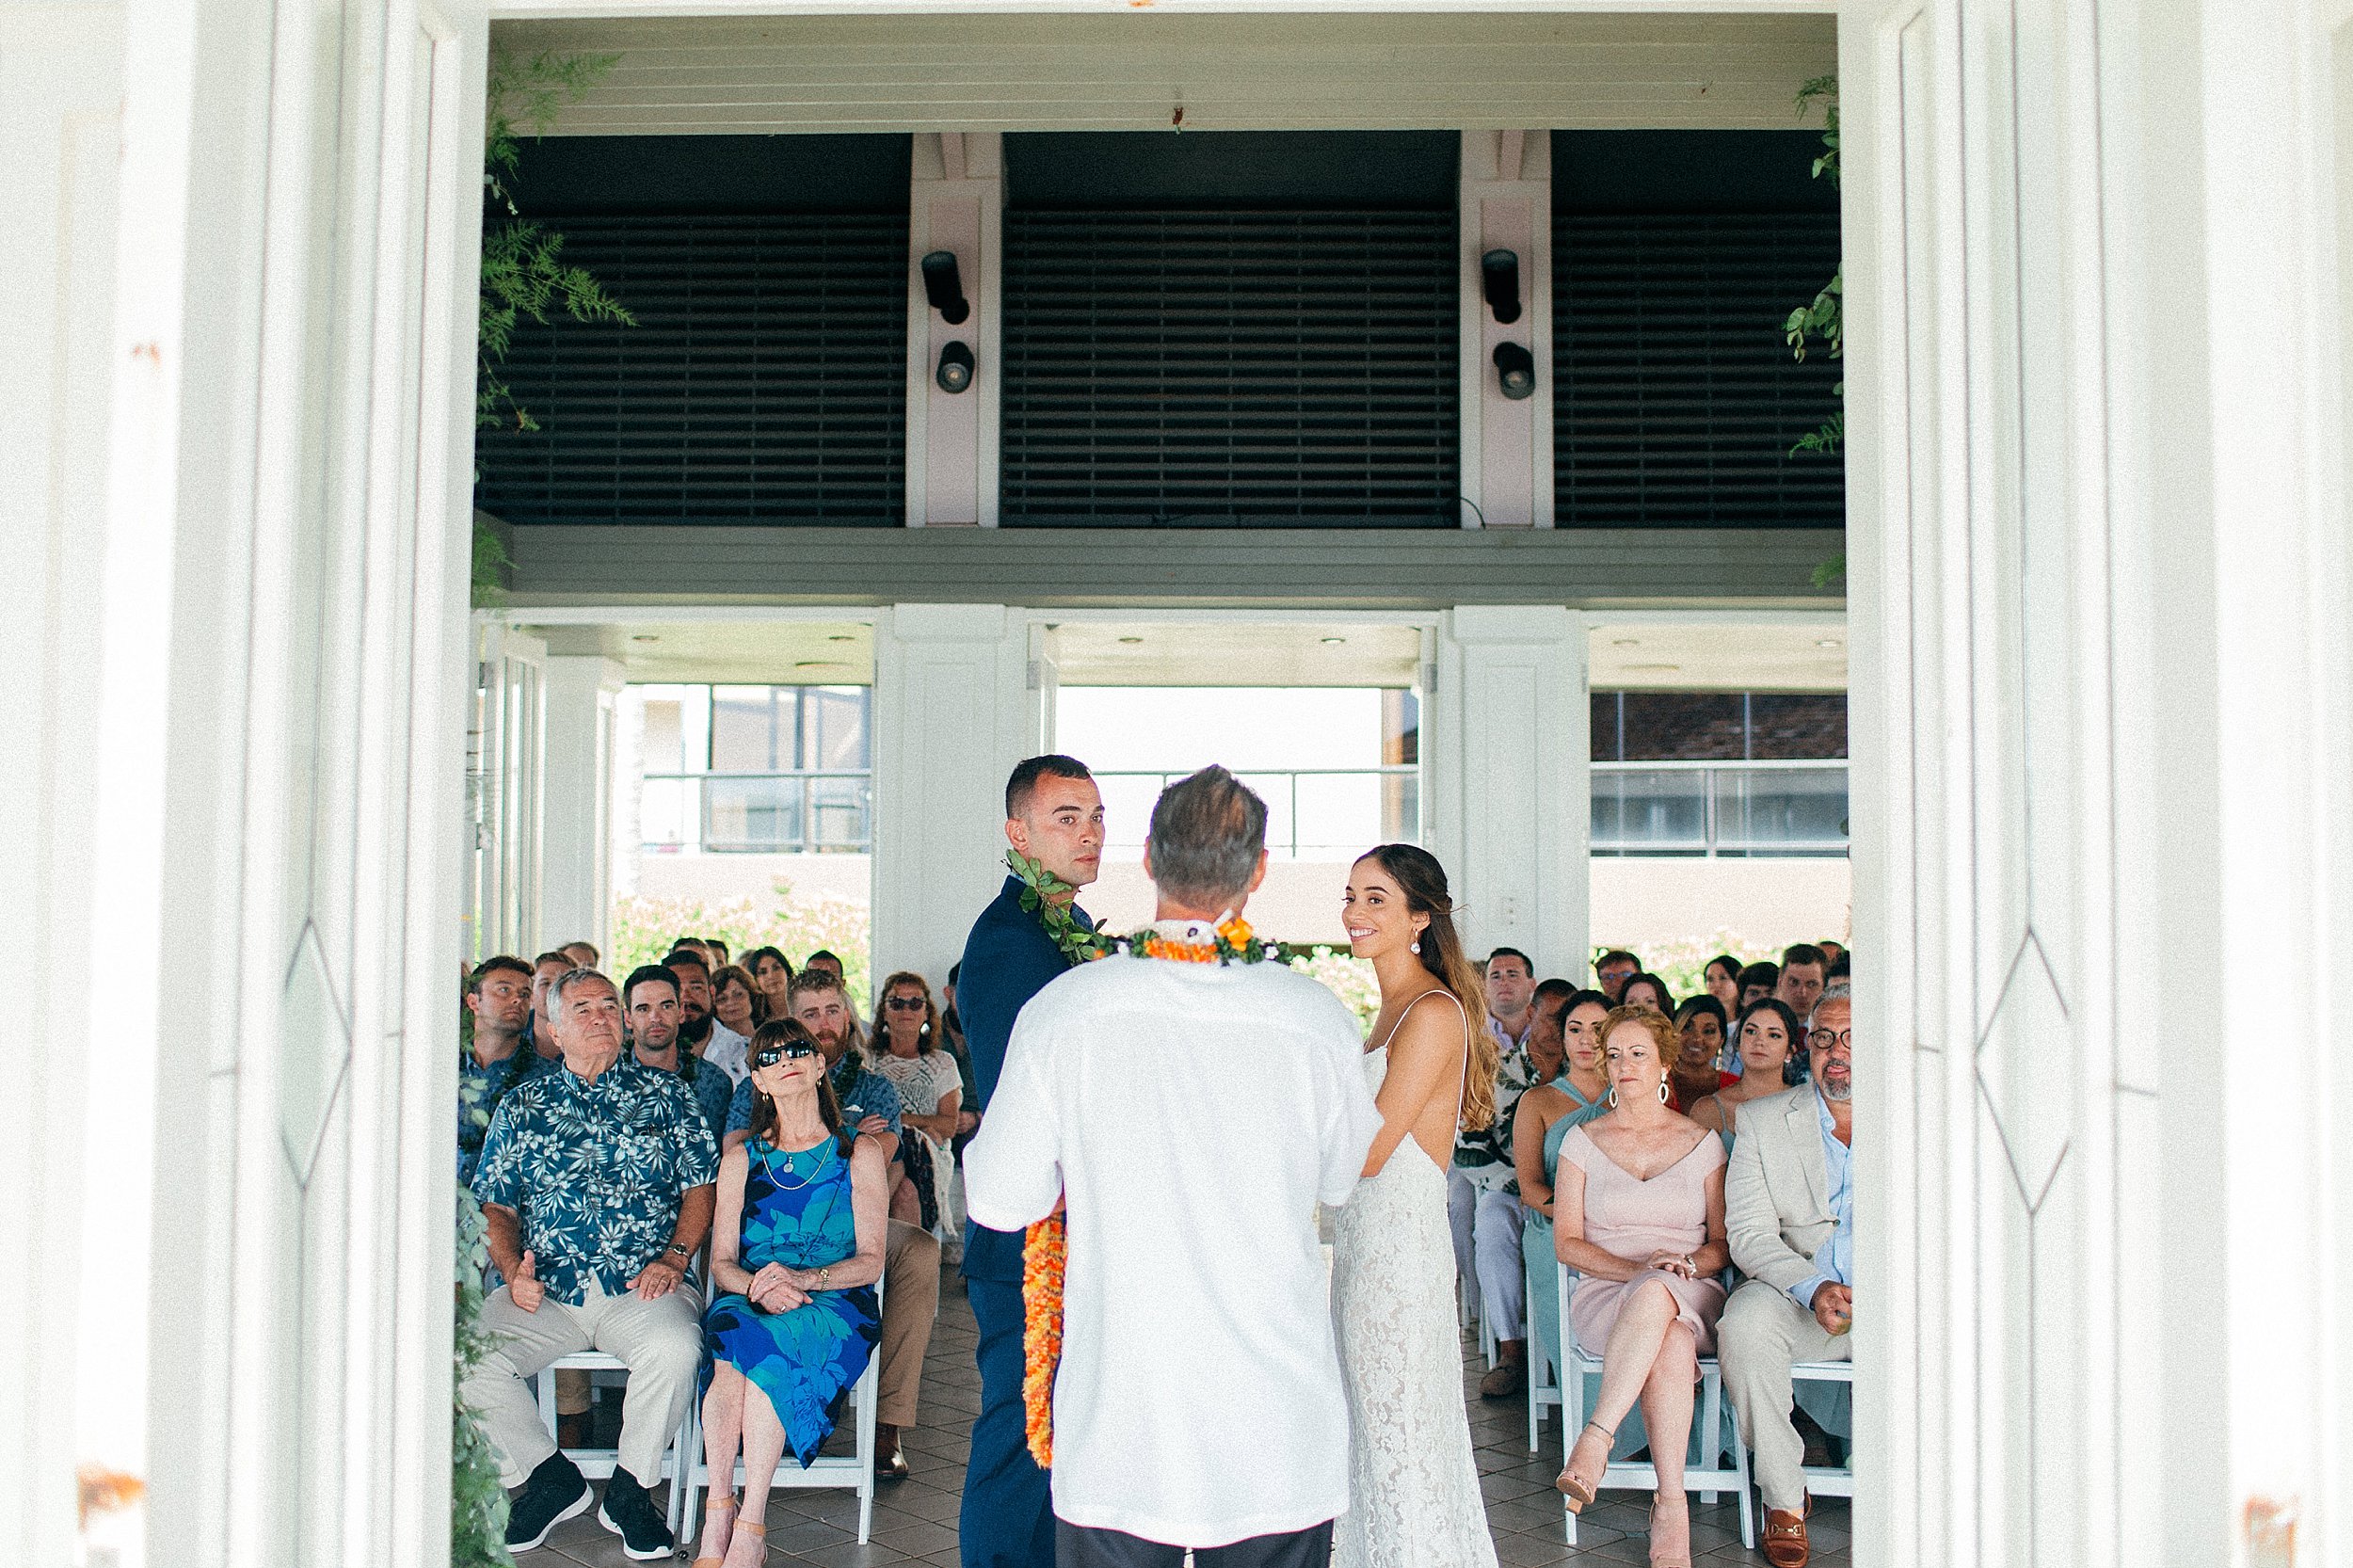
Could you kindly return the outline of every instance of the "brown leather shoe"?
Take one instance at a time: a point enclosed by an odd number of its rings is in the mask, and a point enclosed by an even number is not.
[[[1507,1348],[1497,1364],[1483,1376],[1480,1384],[1480,1393],[1483,1400],[1497,1400],[1507,1399],[1525,1392],[1528,1377],[1528,1363],[1525,1353],[1513,1354]]]
[[[1767,1560],[1774,1568],[1804,1568],[1811,1555],[1805,1522],[1811,1512],[1811,1498],[1809,1494],[1801,1511],[1766,1510],[1762,1547]]]
[[[899,1428],[878,1422],[875,1429],[874,1475],[878,1480],[904,1480],[912,1474],[899,1439]]]

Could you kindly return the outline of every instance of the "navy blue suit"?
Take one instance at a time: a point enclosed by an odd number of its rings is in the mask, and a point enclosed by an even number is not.
[[[1023,1399],[1022,1235],[968,1224],[962,1272],[978,1325],[983,1407],[972,1431],[959,1526],[963,1568],[1054,1568],[1055,1534],[1048,1478],[1027,1452]],[[1026,1002],[1069,966],[1037,916],[1021,908],[1022,883],[1009,875],[1000,893],[978,918],[969,935],[959,972],[957,1001],[981,1103],[984,1108],[1000,1076],[1014,1022]],[[1093,928],[1084,912],[1073,908],[1080,923]]]

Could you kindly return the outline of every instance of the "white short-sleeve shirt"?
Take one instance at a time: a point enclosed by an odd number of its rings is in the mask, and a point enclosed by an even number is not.
[[[1339,1515],[1348,1504],[1348,1423],[1314,1210],[1350,1196],[1380,1121],[1361,1069],[1362,1041],[1353,1016],[1323,985],[1275,964],[1225,967],[1117,956],[1076,968],[1043,989],[1019,1014],[998,1090],[965,1162],[970,1215],[979,1224],[1010,1231],[1045,1217],[1066,1193],[1069,1228],[1064,1355],[1055,1388],[1054,1512],[1070,1523],[1194,1548],[1307,1528]]]

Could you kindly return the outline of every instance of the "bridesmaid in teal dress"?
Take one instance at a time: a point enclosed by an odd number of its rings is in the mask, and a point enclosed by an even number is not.
[[[806,1468],[833,1430],[848,1391],[862,1375],[880,1337],[875,1283],[881,1276],[888,1223],[888,1154],[875,1139],[850,1142],[814,1041],[799,1023],[773,1018],[755,1032],[747,1055],[756,1096],[749,1141],[723,1156],[710,1271],[717,1295],[704,1317],[708,1386],[703,1407],[707,1464],[714,1486],[696,1568],[758,1568],[765,1562],[764,1514],[773,1472],[787,1450]],[[733,1475],[740,1443],[746,1476],[743,1498],[717,1495]]]
[[[1558,1078],[1523,1095],[1514,1118],[1513,1149],[1525,1215],[1522,1249],[1531,1264],[1532,1286],[1529,1293],[1527,1320],[1537,1346],[1558,1366],[1561,1354],[1559,1306],[1553,1266],[1556,1256],[1551,1208],[1560,1146],[1568,1130],[1606,1112],[1606,1083],[1598,1031],[1610,1007],[1605,996],[1598,991],[1581,990],[1569,994],[1560,1026],[1566,1064]],[[1562,1006],[1552,997],[1540,993],[1535,1003],[1540,1010]]]

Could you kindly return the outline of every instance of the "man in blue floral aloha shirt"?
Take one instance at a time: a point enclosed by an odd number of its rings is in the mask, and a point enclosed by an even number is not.
[[[622,1000],[610,979],[578,968],[555,983],[550,1012],[564,1068],[513,1088],[492,1120],[473,1185],[484,1208],[492,1261],[507,1282],[486,1301],[480,1324],[497,1345],[461,1388],[500,1456],[507,1484],[525,1483],[512,1504],[506,1543],[512,1552],[539,1545],[554,1524],[586,1510],[593,1497],[587,1481],[547,1434],[525,1380],[563,1355],[595,1349],[616,1356],[630,1371],[616,1466],[597,1516],[634,1560],[668,1556],[675,1541],[647,1490],[694,1394],[701,1351],[700,1297],[685,1271],[711,1231],[718,1153],[702,1112],[683,1080],[624,1057]]]

